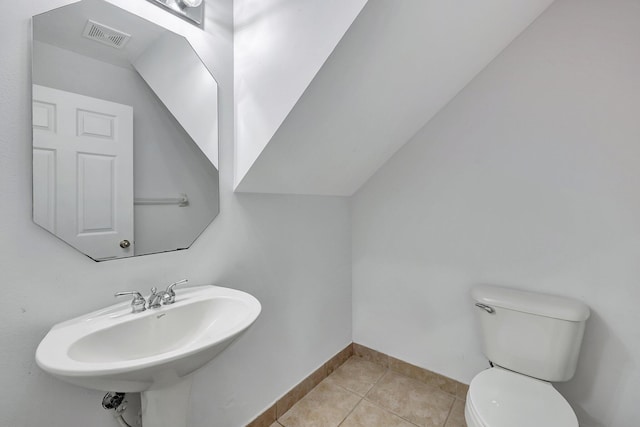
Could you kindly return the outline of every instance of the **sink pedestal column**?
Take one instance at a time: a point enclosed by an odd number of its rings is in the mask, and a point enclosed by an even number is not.
[[[193,375],[188,375],[175,383],[165,387],[141,392],[142,418],[142,423],[143,427],[187,427],[188,405],[193,378]]]

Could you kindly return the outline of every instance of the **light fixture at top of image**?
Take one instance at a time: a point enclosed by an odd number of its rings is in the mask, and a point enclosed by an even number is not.
[[[184,6],[189,7],[197,7],[201,5],[203,0],[180,0],[180,1]]]

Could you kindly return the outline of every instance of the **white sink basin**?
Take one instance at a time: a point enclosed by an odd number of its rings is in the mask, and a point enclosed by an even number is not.
[[[164,388],[176,383],[211,360],[252,324],[260,313],[261,306],[257,299],[244,292],[216,286],[198,286],[177,291],[175,304],[132,314],[128,301],[55,325],[40,343],[36,353],[37,364],[45,371],[65,381],[85,387],[104,391],[137,392]]]

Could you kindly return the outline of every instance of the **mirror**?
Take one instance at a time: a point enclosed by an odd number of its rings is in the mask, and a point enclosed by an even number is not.
[[[128,257],[188,248],[219,212],[217,83],[185,38],[102,0],[83,0],[33,17],[33,221],[96,261]]]

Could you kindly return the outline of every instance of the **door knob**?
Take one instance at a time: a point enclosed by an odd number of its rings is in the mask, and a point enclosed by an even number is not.
[[[120,242],[119,246],[124,249],[127,248],[129,248],[131,244],[129,240],[124,240]]]

